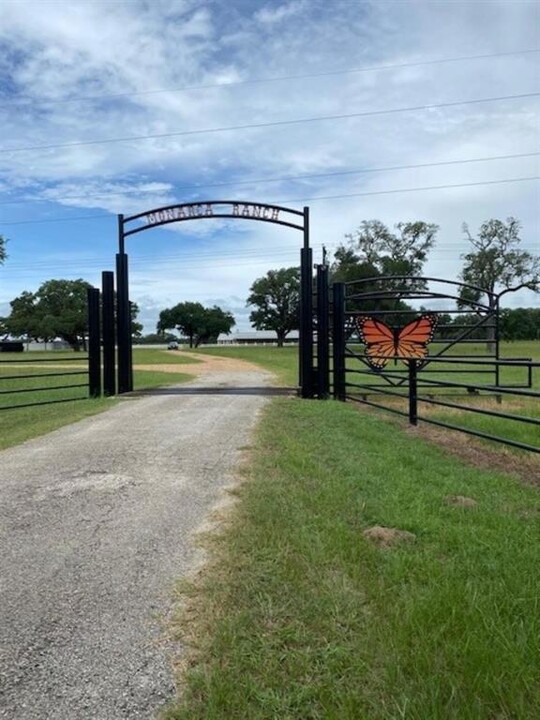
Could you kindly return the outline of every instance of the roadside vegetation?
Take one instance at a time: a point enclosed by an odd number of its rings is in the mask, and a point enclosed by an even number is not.
[[[501,463],[513,475],[473,466],[395,422],[383,412],[362,411],[356,404],[307,402],[278,397],[267,406],[253,446],[248,451],[240,485],[233,491],[239,502],[219,531],[203,539],[210,561],[195,580],[180,587],[181,603],[173,628],[189,653],[179,670],[180,700],[164,714],[168,720],[221,720],[227,718],[310,720],[323,719],[348,720],[536,720],[540,703],[540,635],[538,553],[540,530],[540,487],[540,463],[529,455],[524,474],[501,449]],[[210,352],[255,361],[261,352],[267,356],[262,364],[270,370],[275,357],[280,383],[294,371],[293,351],[255,348],[220,348]],[[375,541],[363,533],[376,525],[412,533],[404,539],[390,533]]]

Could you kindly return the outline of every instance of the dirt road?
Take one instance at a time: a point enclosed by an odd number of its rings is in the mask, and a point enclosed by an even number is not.
[[[162,619],[170,611],[173,585],[198,562],[192,535],[233,477],[242,447],[248,443],[257,415],[267,398],[268,375],[250,368],[243,372],[207,372],[191,384],[138,399],[126,399],[111,410],[0,453],[0,717],[20,720],[111,720],[153,718],[174,692],[170,660],[174,650],[164,638]]]

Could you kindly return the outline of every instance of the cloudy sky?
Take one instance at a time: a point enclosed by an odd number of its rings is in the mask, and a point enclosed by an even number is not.
[[[282,2],[251,0],[108,0],[0,0],[0,233],[9,238],[9,259],[0,271],[0,315],[9,311],[8,300],[48,279],[81,277],[98,284],[101,270],[112,269],[116,247],[116,213],[132,214],[170,203],[214,199],[235,199],[311,207],[313,245],[317,260],[323,243],[331,250],[363,220],[377,218],[388,224],[420,219],[441,225],[437,243],[425,271],[455,280],[466,245],[461,227],[465,220],[474,233],[486,218],[516,216],[522,223],[523,248],[540,253],[539,190],[540,3],[524,1],[394,0],[293,0]],[[129,242],[132,299],[139,303],[146,332],[152,332],[160,309],[188,298],[234,311],[240,330],[250,327],[245,301],[251,282],[269,269],[298,264],[299,232],[256,222],[212,220],[177,224],[135,235]],[[526,291],[508,298],[508,304],[540,305],[540,297]]]

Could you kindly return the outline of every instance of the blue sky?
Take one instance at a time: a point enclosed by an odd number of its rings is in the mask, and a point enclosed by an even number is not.
[[[303,0],[276,2],[166,0],[105,2],[0,0],[0,233],[9,238],[9,259],[0,271],[0,315],[8,312],[10,299],[50,278],[84,278],[98,284],[100,270],[112,268],[116,246],[116,213],[135,213],[174,202],[215,199],[235,199],[312,207],[312,242],[318,258],[323,243],[331,250],[364,219],[378,218],[387,223],[421,219],[441,225],[438,240],[425,271],[455,280],[467,247],[460,227],[465,220],[473,232],[488,218],[515,216],[522,221],[523,248],[539,253],[539,180],[489,184],[495,181],[539,176],[539,156],[367,172],[374,169],[539,153],[538,96],[263,128],[137,140],[118,139],[325,116],[372,112],[540,92],[540,44],[540,5],[536,2],[383,1],[371,2]],[[132,299],[139,303],[146,332],[153,330],[160,309],[185,299],[220,305],[235,312],[240,330],[250,327],[245,301],[251,282],[269,269],[297,264],[300,239],[297,232],[259,223],[216,221],[181,223],[135,235],[129,242]],[[540,298],[529,291],[508,297],[507,304],[539,306]],[[468,187],[383,194],[391,190],[462,184]],[[328,201],[316,198],[352,195]]]

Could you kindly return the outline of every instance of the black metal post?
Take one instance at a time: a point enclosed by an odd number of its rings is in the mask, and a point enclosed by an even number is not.
[[[114,272],[105,270],[102,274],[102,323],[103,345],[103,376],[104,394],[107,396],[114,396],[116,392],[115,365],[115,329],[114,306]]]
[[[417,363],[415,359],[407,360],[408,364],[409,389],[409,423],[415,426],[418,424],[417,401],[418,401],[417,392]]]
[[[312,283],[312,249],[301,248],[301,281],[300,304],[300,374],[301,394],[302,398],[312,398],[314,394],[313,382],[314,378],[313,363],[313,309],[312,294],[313,290]]]
[[[89,396],[95,398],[101,396],[101,375],[100,330],[100,291],[96,288],[88,288],[87,294],[88,306],[88,330],[89,334],[88,345],[89,391]]]
[[[309,245],[309,208],[304,206],[304,243],[301,253],[300,311],[299,334],[299,381],[301,398],[312,398],[314,394],[313,344],[313,329],[312,268],[313,262],[312,251]]]
[[[128,346],[129,350],[129,390],[133,391],[134,387],[133,368],[133,345],[132,322],[132,303],[128,299],[129,311],[128,316],[129,338],[129,342]]]
[[[345,363],[345,284],[336,282],[333,286],[333,371],[334,399],[344,401],[346,397],[345,376],[346,372]]]
[[[317,355],[318,395],[319,399],[327,399],[329,392],[329,308],[328,285],[328,266],[324,264],[322,265],[317,265]]]
[[[118,373],[118,393],[122,394],[130,391],[130,327],[129,308],[128,287],[128,261],[127,254],[116,254],[117,296],[117,327],[116,325],[117,337]]]
[[[495,354],[495,358],[498,362],[500,359],[500,349],[499,345],[500,341],[500,326],[499,322],[500,310],[500,302],[499,297],[496,297],[495,310],[495,346],[496,350]],[[500,367],[497,361],[495,368],[495,383],[496,387],[500,387]],[[491,333],[488,329],[488,335]],[[490,303],[491,306],[491,300]]]

